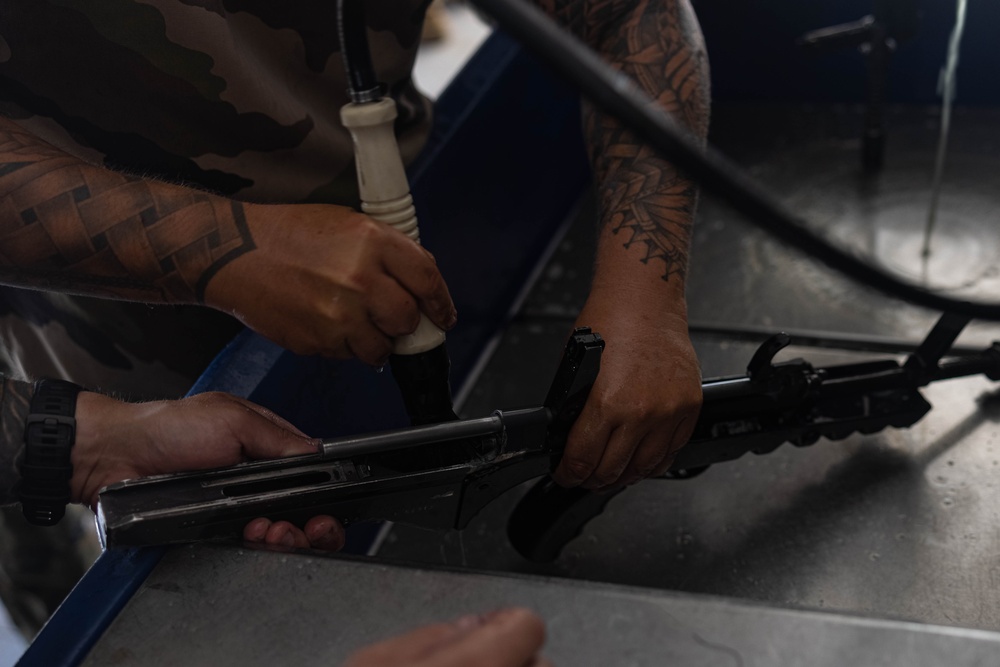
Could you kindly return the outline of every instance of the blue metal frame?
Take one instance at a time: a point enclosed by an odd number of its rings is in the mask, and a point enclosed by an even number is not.
[[[409,169],[424,244],[434,252],[459,311],[460,323],[448,337],[456,387],[466,380],[490,338],[503,326],[512,306],[555,233],[586,187],[589,171],[579,129],[578,97],[503,35],[495,34],[481,48],[437,102],[435,124],[427,149]],[[243,331],[212,363],[190,393],[218,390],[245,396],[274,410],[310,434],[325,436],[378,430],[406,425],[406,415],[390,373],[378,373],[360,364],[293,355],[250,331]],[[78,665],[157,564],[166,549],[105,551],[17,663],[22,667],[54,667]],[[371,534],[361,534],[355,541],[370,542]]]
[[[104,552],[78,584],[35,639],[18,662],[18,667],[51,667],[77,665],[81,663],[97,640],[116,617],[160,560],[166,549],[161,548],[111,550]]]

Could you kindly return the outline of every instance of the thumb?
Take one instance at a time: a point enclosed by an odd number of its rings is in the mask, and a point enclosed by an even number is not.
[[[233,425],[242,448],[243,455],[251,459],[264,459],[285,457],[316,453],[319,440],[308,437],[288,422],[267,409],[241,398],[232,397],[243,409],[243,417]]]

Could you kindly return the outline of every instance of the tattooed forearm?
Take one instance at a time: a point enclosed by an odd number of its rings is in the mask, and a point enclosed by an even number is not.
[[[20,467],[24,451],[24,430],[26,418],[29,412],[32,387],[31,383],[9,380],[0,375],[0,506],[17,502],[17,492],[20,479]]]
[[[536,0],[546,10],[602,54],[613,65],[627,74],[665,109],[703,140],[707,133],[709,106],[707,58],[697,21],[687,0]],[[686,270],[691,224],[698,195],[693,184],[667,162],[659,158],[614,119],[585,104],[584,127],[602,204],[601,225],[612,232],[616,241],[644,264],[662,266],[661,279],[683,281]]]
[[[39,289],[49,289],[154,302],[190,303],[203,301],[206,284],[221,267],[254,247],[240,203],[187,188],[122,174],[83,162],[47,145],[9,121],[0,118],[0,282]]]

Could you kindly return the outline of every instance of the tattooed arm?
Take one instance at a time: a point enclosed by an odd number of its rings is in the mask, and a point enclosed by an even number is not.
[[[67,155],[0,116],[0,283],[33,288],[160,303],[202,303],[236,316],[252,328],[295,352],[339,357],[356,356],[369,363],[380,363],[388,355],[391,337],[413,332],[421,310],[445,329],[454,324],[454,309],[443,281],[430,255],[403,235],[347,208],[323,205],[263,205],[243,203],[186,187],[114,172]]]
[[[669,163],[659,158],[613,119],[585,105],[584,128],[600,198],[598,256],[591,292],[577,323],[593,327],[608,339],[601,372],[585,410],[569,437],[566,454],[557,471],[556,480],[565,485],[598,488],[630,483],[667,469],[675,453],[690,437],[701,403],[700,371],[688,335],[684,288],[691,226],[697,199],[695,187]],[[699,137],[706,137],[709,108],[707,60],[697,20],[687,0],[536,0],[542,7],[626,74]]]

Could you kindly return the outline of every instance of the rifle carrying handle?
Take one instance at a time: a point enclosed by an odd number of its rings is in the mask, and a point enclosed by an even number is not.
[[[394,100],[387,96],[375,102],[349,103],[341,109],[341,122],[350,132],[353,140],[356,166],[363,211],[374,219],[392,226],[416,242],[420,242],[418,223],[408,182],[393,127],[397,112]],[[411,355],[429,351],[445,343],[445,334],[422,313],[420,322],[414,333],[394,339],[393,353],[399,355]]]

